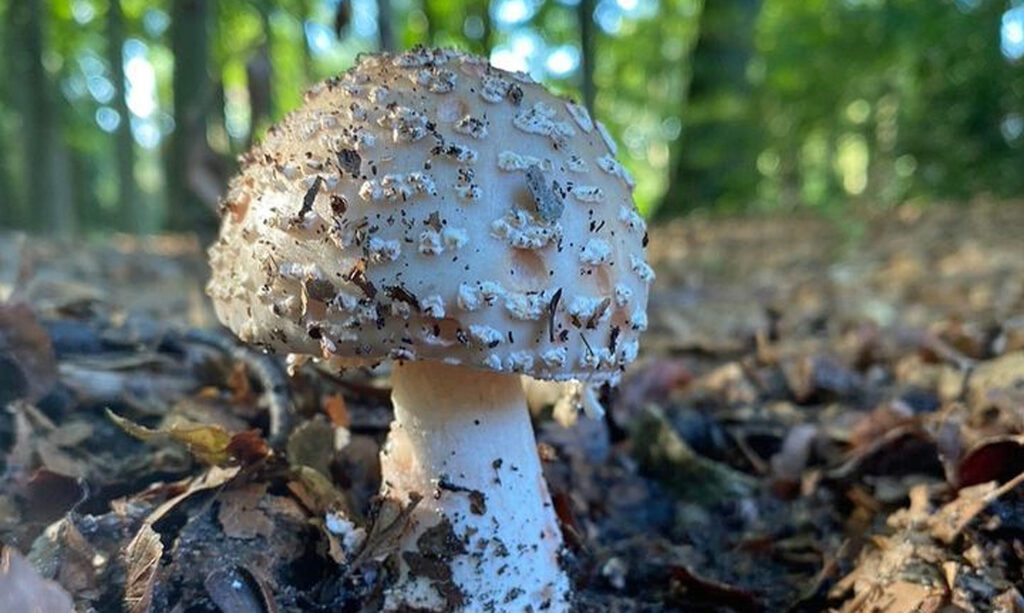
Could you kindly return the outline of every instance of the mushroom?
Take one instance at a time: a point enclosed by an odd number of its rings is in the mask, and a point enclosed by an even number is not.
[[[615,157],[615,143],[583,108],[553,95],[525,75],[496,69],[483,59],[453,51],[418,48],[401,54],[362,55],[354,68],[309,90],[304,105],[270,130],[264,142],[246,154],[222,204],[222,232],[210,251],[212,277],[208,289],[220,319],[244,341],[272,351],[316,356],[346,367],[392,361],[394,421],[382,454],[382,497],[419,500],[400,545],[396,575],[387,590],[384,607],[481,610],[566,609],[571,595],[569,581],[559,562],[563,539],[542,473],[520,376],[595,384],[616,379],[635,358],[653,274],[645,259],[646,229],[632,202],[632,178]]]

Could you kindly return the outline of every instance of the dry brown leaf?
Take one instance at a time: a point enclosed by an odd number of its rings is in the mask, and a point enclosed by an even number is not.
[[[288,489],[311,514],[321,516],[328,511],[341,510],[348,513],[348,503],[343,493],[338,490],[329,479],[316,470],[306,466],[295,466],[293,470],[294,479],[288,483]]]
[[[1024,380],[1024,351],[1018,351],[980,364],[973,372],[968,382],[968,399],[972,407],[983,407],[989,402],[991,395],[1001,390],[1012,388]]]
[[[159,561],[163,553],[163,546],[159,535],[152,526],[185,499],[199,492],[219,487],[236,476],[240,469],[236,467],[223,468],[211,467],[208,471],[199,477],[190,481],[184,490],[161,504],[151,512],[124,551],[124,560],[126,571],[124,600],[126,609],[131,613],[149,613],[152,600],[154,583]]]
[[[56,362],[49,334],[38,322],[32,310],[24,304],[0,304],[0,408],[13,400],[21,398],[33,403],[44,395],[56,382]]]
[[[373,514],[375,518],[359,552],[355,555],[351,568],[356,569],[362,564],[370,560],[380,560],[397,551],[400,539],[407,528],[412,514],[422,498],[411,494],[408,501],[405,505],[396,500],[388,498],[379,500],[377,507]]]
[[[907,581],[897,581],[883,587],[879,586],[865,592],[857,598],[847,602],[840,610],[841,613],[905,613],[911,611],[922,613],[936,610],[944,601],[946,596],[943,590]]]
[[[0,611],[9,612],[55,613],[75,613],[71,596],[56,582],[42,578],[32,565],[13,548],[0,546],[0,607]]]
[[[239,467],[212,467],[197,478],[186,481],[187,487],[176,495],[160,504],[146,519],[146,524],[153,525],[185,499],[199,492],[220,487],[235,477],[240,471]]]
[[[153,529],[150,523],[144,523],[139,531],[124,550],[124,562],[126,570],[124,600],[125,607],[129,613],[149,613],[152,602],[153,589],[159,562],[163,552],[163,546],[159,536]]]
[[[243,465],[250,465],[267,457],[271,452],[270,448],[258,430],[249,430],[235,433],[231,438],[226,450],[230,456]]]
[[[78,600],[94,600],[100,593],[98,582],[100,567],[96,564],[97,552],[81,533],[72,521],[66,517],[46,528],[44,532],[33,544],[28,556],[34,567],[46,578],[55,580]]]
[[[231,392],[231,400],[234,405],[244,405],[251,404],[255,402],[256,397],[252,389],[245,364],[241,362],[236,362],[233,366],[227,382],[228,387]]]
[[[349,428],[351,424],[351,417],[348,411],[346,402],[343,395],[339,394],[330,394],[325,397],[322,403],[323,410],[327,415],[334,426],[342,428]]]
[[[273,533],[274,524],[264,511],[259,507],[267,489],[267,483],[249,483],[223,492],[218,496],[219,504],[218,519],[227,537],[242,539],[250,539],[257,536],[268,537]]]
[[[940,569],[935,569],[934,577],[920,577],[920,571],[909,573],[908,569],[914,568],[932,557],[930,552],[915,545],[904,531],[892,537],[875,536],[872,540],[874,547],[862,554],[856,568],[837,583],[830,592],[833,599],[851,591],[854,597],[844,603],[840,609],[842,613],[871,612],[901,613],[908,611],[934,610],[925,605],[938,597],[940,603],[948,594],[941,583],[926,579],[939,579]],[[911,581],[905,574],[911,574],[921,580]]]
[[[989,505],[998,498],[1024,482],[1024,471],[1003,485],[996,488],[996,482],[989,482],[961,489],[956,499],[940,508],[928,521],[932,534],[937,538],[947,544],[952,543],[973,519]]]

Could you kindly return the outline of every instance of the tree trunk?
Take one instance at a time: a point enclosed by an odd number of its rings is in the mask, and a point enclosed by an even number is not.
[[[115,157],[118,182],[118,227],[123,230],[134,232],[142,232],[145,217],[142,204],[138,199],[134,174],[134,144],[131,129],[131,114],[127,104],[123,54],[124,32],[124,18],[120,0],[109,0],[107,19],[107,50],[115,92],[113,102],[114,108],[122,118],[114,135]]]
[[[213,222],[212,211],[206,207],[192,185],[191,176],[203,170],[198,167],[206,157],[207,106],[211,100],[212,86],[207,69],[208,49],[208,27],[209,4],[207,0],[172,0],[171,48],[175,59],[172,79],[175,127],[170,140],[170,149],[167,161],[168,227],[176,231],[194,230]]]
[[[13,4],[11,17],[19,39],[17,45],[22,55],[24,70],[24,98],[22,140],[25,153],[23,173],[27,180],[27,227],[58,236],[70,236],[75,230],[75,213],[68,186],[58,184],[62,179],[65,184],[69,180],[66,173],[58,174],[58,168],[66,168],[66,164],[61,164],[62,157],[66,159],[66,154],[58,144],[58,119],[53,88],[43,64],[45,4],[42,0],[24,0]]]
[[[377,19],[379,42],[380,50],[390,52],[396,50],[396,45],[393,28],[393,16],[392,14],[390,0],[376,0],[377,12],[378,12]]]
[[[596,94],[594,80],[595,58],[595,52],[594,14],[595,4],[594,0],[578,0],[577,9],[577,15],[580,31],[581,61],[580,69],[581,73],[581,90],[585,107],[593,116],[595,110],[594,106]]]
[[[249,141],[250,145],[257,140],[258,134],[269,125],[274,114],[274,105],[272,84],[273,80],[272,50],[274,42],[272,28],[270,20],[270,6],[265,2],[260,2],[260,9],[264,37],[263,41],[246,63],[247,82],[250,105],[250,118]]]
[[[659,214],[677,214],[700,207],[720,204],[744,207],[755,197],[758,177],[756,163],[759,128],[750,103],[751,87],[746,75],[748,65],[754,54],[754,31],[761,0],[705,0],[701,16],[698,39],[689,64],[692,70],[686,102],[682,115],[683,131],[675,146],[669,187]]]
[[[306,36],[306,31],[305,26],[307,21],[312,13],[311,0],[300,0],[300,7],[301,13],[299,17],[301,28],[301,42],[302,48],[304,88],[308,87],[316,78],[316,72],[314,58]]]
[[[481,38],[482,54],[485,57],[489,57],[494,44],[493,37],[493,23],[490,11],[490,2],[486,0],[478,3],[479,11],[483,26]]]
[[[9,122],[0,124],[0,150],[6,153],[0,157],[0,227],[20,227],[23,195],[17,180],[17,158],[15,154],[19,145],[18,129]],[[20,64],[17,41],[17,24],[14,23],[16,10],[8,5],[0,8],[0,51],[8,60],[8,74],[6,79],[0,80],[0,114],[17,114],[23,105],[19,90],[14,84],[22,81],[22,68]]]

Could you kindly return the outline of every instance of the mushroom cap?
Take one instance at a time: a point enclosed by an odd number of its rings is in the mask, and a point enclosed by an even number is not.
[[[303,106],[270,130],[264,142],[242,157],[242,172],[233,179],[221,207],[223,220],[219,240],[209,249],[213,276],[207,288],[219,318],[243,340],[273,350],[340,359],[344,364],[368,364],[385,359],[438,361],[493,371],[518,372],[545,379],[610,380],[636,358],[639,333],[646,328],[647,289],[654,276],[645,259],[646,228],[632,201],[632,178],[615,158],[616,146],[600,122],[592,121],[584,108],[552,94],[525,75],[496,69],[483,59],[454,51],[419,48],[400,54],[364,55],[347,73],[312,87]]]

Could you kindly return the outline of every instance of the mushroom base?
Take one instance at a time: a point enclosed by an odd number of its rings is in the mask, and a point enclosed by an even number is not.
[[[387,443],[381,454],[384,496],[404,502],[411,496],[422,496],[401,543],[399,577],[387,592],[385,609],[408,607],[442,610],[568,610],[569,580],[559,565],[561,535],[539,462],[535,439],[519,376],[486,372],[433,362],[397,364],[392,375],[395,417]]]

